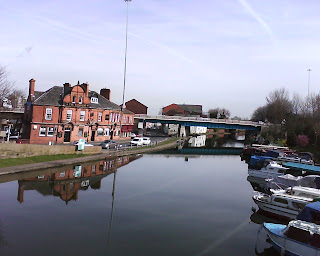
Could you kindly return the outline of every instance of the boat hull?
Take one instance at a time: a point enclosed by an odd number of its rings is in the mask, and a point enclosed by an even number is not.
[[[320,250],[311,246],[304,244],[286,237],[277,232],[273,232],[273,230],[265,226],[269,224],[264,224],[264,226],[266,230],[273,246],[281,255],[296,256],[318,255],[320,252]]]
[[[269,203],[270,202],[264,202],[259,200],[254,197],[253,198],[254,202],[258,205],[259,209],[264,210],[262,211],[268,212],[274,215],[276,215],[280,217],[285,218],[289,220],[291,219],[295,219],[297,215],[298,215],[300,211],[283,207]]]
[[[282,173],[274,173],[262,170],[249,169],[248,171],[248,175],[250,176],[259,178],[264,179],[269,178],[269,179],[278,177],[279,176],[284,174]]]

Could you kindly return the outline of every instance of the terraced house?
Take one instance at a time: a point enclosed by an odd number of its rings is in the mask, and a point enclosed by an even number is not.
[[[110,101],[110,89],[101,89],[100,94],[94,91],[89,91],[89,84],[85,83],[72,86],[71,84],[66,83],[62,86],[55,86],[44,92],[39,91],[35,91],[35,79],[29,80],[29,96],[25,108],[23,132],[22,137],[31,143],[50,144],[69,143],[84,138],[87,142],[98,141],[102,141],[108,139],[126,139],[130,137],[134,122],[134,114],[125,109],[121,112],[120,106]]]

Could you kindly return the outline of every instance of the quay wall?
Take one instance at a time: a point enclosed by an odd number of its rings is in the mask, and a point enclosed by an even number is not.
[[[84,151],[76,151],[76,146],[66,145],[47,145],[27,144],[5,143],[0,143],[0,159],[7,158],[27,157],[34,156],[46,155],[69,154],[75,154],[73,153],[82,154],[94,154],[101,153],[101,147],[97,146],[89,147],[85,147]]]

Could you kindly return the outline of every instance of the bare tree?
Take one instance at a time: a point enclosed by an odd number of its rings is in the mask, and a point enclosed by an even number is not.
[[[269,96],[266,97],[267,105],[267,116],[268,120],[274,123],[281,123],[285,118],[286,114],[291,113],[292,113],[292,101],[291,103],[289,96],[289,92],[284,88],[280,88],[282,89],[275,90],[269,93]]]
[[[229,118],[231,114],[229,110],[225,108],[216,108],[212,109],[209,109],[208,114],[209,112],[209,117],[212,118],[218,118],[222,119]]]
[[[9,96],[9,95],[12,91],[12,87],[13,87],[12,83],[9,82],[7,78],[8,74],[6,71],[5,67],[1,67],[0,65],[0,100],[2,100],[7,97]]]
[[[301,113],[304,103],[304,102],[300,95],[296,93],[294,93],[291,101],[292,103],[292,107],[293,113],[297,115],[297,114]]]

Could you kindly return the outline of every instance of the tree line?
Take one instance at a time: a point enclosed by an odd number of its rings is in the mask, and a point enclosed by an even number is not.
[[[22,90],[14,89],[14,83],[10,82],[8,79],[8,72],[7,72],[5,67],[1,66],[0,67],[0,107],[2,107],[4,101],[7,100],[13,101],[19,97],[25,97],[26,93]]]
[[[281,125],[281,128],[278,134],[274,134],[275,137],[286,139],[288,146],[296,146],[297,144],[306,146],[308,144],[318,145],[318,137],[320,134],[320,94],[311,94],[307,97],[303,98],[298,94],[294,94],[290,97],[289,91],[284,88],[277,89],[269,93],[263,106],[257,108],[252,115],[252,121],[262,121]]]

